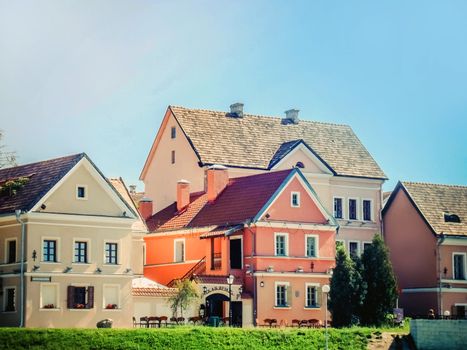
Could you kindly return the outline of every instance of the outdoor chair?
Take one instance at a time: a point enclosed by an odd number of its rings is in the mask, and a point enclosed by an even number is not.
[[[180,325],[180,324],[184,324],[185,322],[185,318],[183,317],[178,317],[176,322]]]
[[[299,324],[299,327],[307,327],[308,325],[308,320],[301,320]]]
[[[229,325],[229,317],[224,317],[221,319],[222,325],[227,326]]]
[[[141,323],[139,322],[137,322],[136,317],[133,316],[132,318],[133,322],[133,327],[136,328],[139,326],[141,326]]]
[[[167,325],[168,317],[166,316],[161,316],[159,319],[159,327],[161,327],[164,322],[166,327],[167,327]]]
[[[140,328],[145,328],[149,327],[148,324],[148,317],[144,316],[145,317],[140,317],[140,324],[139,322]]]
[[[153,316],[148,318],[148,327],[153,328],[157,327],[159,324],[159,317],[158,317]]]
[[[195,317],[191,317],[188,319],[188,323],[192,322],[194,326],[195,325],[197,324],[197,323],[202,321],[201,317],[197,316],[193,316]]]
[[[320,326],[320,321],[317,319],[309,319],[308,322],[308,327],[311,328],[319,328]]]
[[[300,320],[296,319],[293,319],[292,322],[292,327],[296,326],[299,327],[300,327]]]

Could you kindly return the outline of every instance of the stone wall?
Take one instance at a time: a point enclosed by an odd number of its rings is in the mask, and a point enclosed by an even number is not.
[[[426,320],[410,320],[410,331],[418,350],[438,350],[447,349],[451,350],[459,349],[459,350],[467,348],[467,320]]]

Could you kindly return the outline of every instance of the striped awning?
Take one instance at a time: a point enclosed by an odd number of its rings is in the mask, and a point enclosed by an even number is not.
[[[216,237],[229,236],[242,229],[244,225],[237,225],[235,226],[219,226],[208,232],[204,233],[200,235],[200,239],[214,238]]]

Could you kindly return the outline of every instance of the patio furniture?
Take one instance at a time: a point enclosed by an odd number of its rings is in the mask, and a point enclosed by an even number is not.
[[[139,322],[140,328],[147,328],[149,327],[148,322],[148,317],[146,316],[142,317],[140,317],[140,324]]]
[[[308,322],[308,327],[311,328],[320,328],[320,321],[317,319],[309,319]]]
[[[149,328],[154,328],[158,326],[159,324],[159,317],[152,316],[148,318],[148,328],[151,327]]]
[[[271,328],[273,327],[277,327],[277,319],[264,319],[265,326],[266,325],[267,325]]]
[[[185,318],[183,317],[178,317],[177,319],[177,323],[178,325],[186,323],[185,322]]]
[[[307,327],[308,325],[308,320],[301,320],[299,324],[299,327]]]
[[[165,323],[166,328],[168,324],[167,320],[168,322],[168,317],[166,316],[161,316],[159,319],[159,327],[161,327],[163,323],[164,325]]]
[[[301,321],[297,319],[293,319],[292,322],[292,327],[296,326],[299,327],[300,327],[300,323]]]

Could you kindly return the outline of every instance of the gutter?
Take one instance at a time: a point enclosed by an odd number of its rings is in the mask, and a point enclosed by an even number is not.
[[[22,328],[24,327],[24,259],[25,241],[25,237],[26,223],[20,218],[22,211],[18,208],[15,212],[17,222],[21,224],[21,251],[20,260],[21,258],[20,265],[20,323],[19,327]]]
[[[441,262],[440,247],[444,241],[446,239],[442,231],[441,233],[437,239],[437,254],[438,276],[439,279],[438,284],[438,315],[441,316],[443,315],[442,294],[442,281]]]

